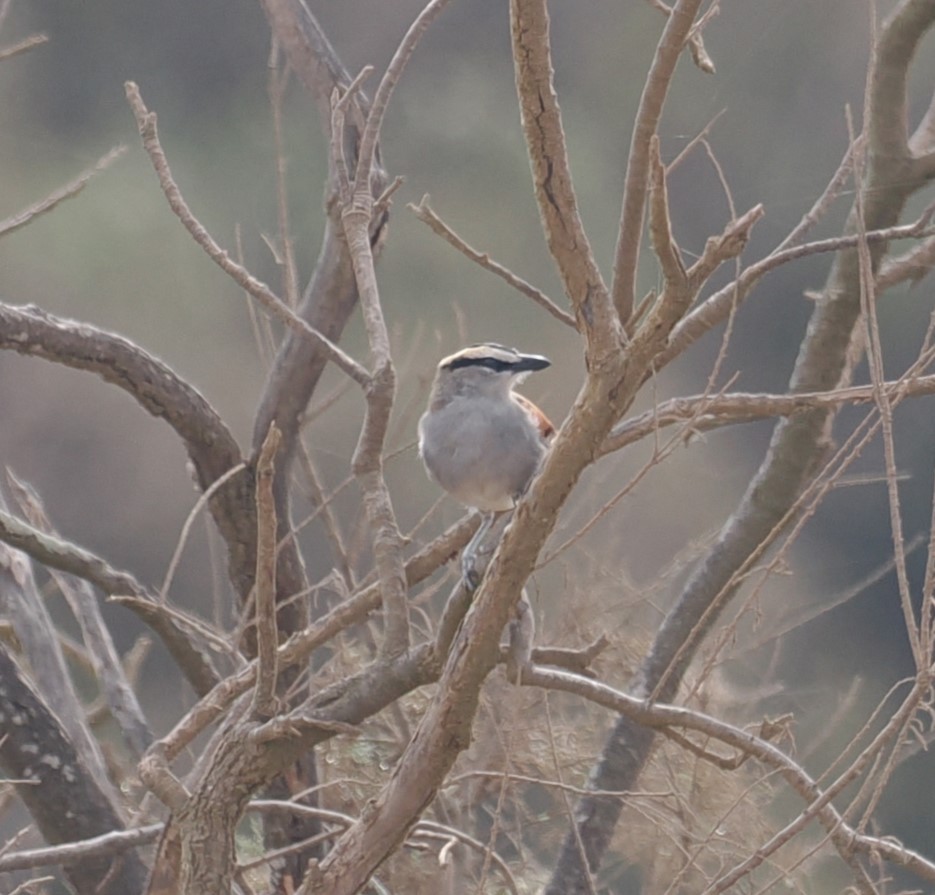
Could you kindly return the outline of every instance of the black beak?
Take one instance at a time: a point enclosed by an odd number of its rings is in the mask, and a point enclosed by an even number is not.
[[[551,365],[551,361],[544,356],[519,354],[517,361],[512,365],[513,371],[517,373],[522,372],[543,370]]]

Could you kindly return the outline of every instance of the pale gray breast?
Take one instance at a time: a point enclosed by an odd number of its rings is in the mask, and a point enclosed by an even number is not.
[[[425,414],[419,422],[420,453],[431,477],[460,502],[487,512],[510,509],[537,469],[545,450],[538,433],[521,408],[510,400],[474,398],[456,399],[437,411]]]

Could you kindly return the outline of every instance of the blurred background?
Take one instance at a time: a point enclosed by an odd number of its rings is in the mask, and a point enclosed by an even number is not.
[[[267,91],[269,34],[258,3],[247,0],[96,0],[14,0],[0,45],[43,31],[49,44],[0,64],[0,218],[35,202],[122,142],[129,153],[75,199],[0,243],[0,301],[29,304],[121,333],[171,365],[205,394],[247,448],[267,366],[243,295],[192,242],[168,209],[140,143],[122,84],[132,78],[158,119],[163,145],[188,204],[221,244],[233,252],[239,239],[251,271],[279,289],[281,276],[263,237],[276,235],[275,156]],[[549,355],[554,364],[524,389],[556,420],[561,420],[582,381],[581,348],[574,334],[439,240],[405,208],[430,192],[433,208],[463,237],[565,304],[541,235],[515,100],[506,4],[497,0],[457,0],[441,15],[418,49],[389,108],[382,146],[389,173],[403,177],[378,275],[401,376],[388,473],[402,527],[411,530],[439,498],[415,455],[415,427],[437,359],[466,342],[493,340]],[[754,259],[777,244],[819,196],[847,147],[846,107],[859,122],[871,31],[870,4],[846,0],[726,0],[704,36],[718,73],[705,77],[683,59],[661,129],[663,159],[670,160],[718,114],[709,138],[740,213],[761,202],[767,211],[744,257]],[[893,574],[878,574],[893,557],[880,449],[876,442],[808,525],[789,558],[789,575],[770,581],[757,597],[757,612],[725,673],[761,712],[794,711],[800,740],[822,739],[815,766],[833,756],[892,685],[912,670]],[[144,414],[125,394],[85,374],[7,353],[0,355],[0,462],[37,488],[60,532],[154,585],[160,581],[195,498],[183,451],[169,428]],[[732,509],[762,457],[772,425],[735,427],[692,440],[644,477],[590,532],[538,573],[536,580],[541,639],[558,642],[572,629],[611,633],[632,665],[691,565]],[[606,278],[611,270],[630,127],[662,17],[642,0],[553,3],[553,39],[558,87],[583,217]],[[805,292],[822,286],[830,259],[818,256],[774,272],[752,295],[738,317],[718,382],[746,391],[783,391],[812,305]],[[286,104],[286,145],[292,222],[301,274],[311,273],[321,232],[325,147],[312,104],[294,85]],[[422,0],[308,0],[349,70],[386,65]],[[935,415],[930,398],[901,404],[896,421],[905,532],[910,539],[929,533]],[[714,167],[700,148],[671,176],[670,193],[676,235],[689,258],[730,219],[729,206]],[[933,761],[922,755],[899,769],[877,813],[885,831],[924,851],[935,832],[935,811],[918,775],[935,772]],[[927,280],[884,296],[880,308],[888,376],[896,376],[914,359],[933,306]],[[340,486],[363,411],[360,396],[350,390],[309,426],[309,446],[329,488]],[[586,476],[553,538],[552,550],[570,537],[652,456],[650,443],[604,460]],[[206,557],[221,556],[198,525],[171,594],[183,606],[208,614],[227,597]],[[638,410],[671,396],[702,392],[722,341],[719,330],[646,387]],[[176,716],[190,695],[160,679],[169,662],[157,649],[147,664],[143,691],[159,725]],[[929,41],[914,70],[913,114],[917,120],[935,82],[935,54]],[[425,540],[462,512],[446,499],[414,535]],[[125,649],[142,630],[134,616],[110,609],[119,645]],[[849,205],[849,191],[815,233],[836,235]],[[307,543],[311,576],[328,555],[314,526]],[[584,624],[571,597],[585,589],[599,607]],[[360,321],[353,321],[343,345],[366,360]],[[852,711],[835,731],[822,728],[845,695]],[[358,519],[352,486],[337,499],[343,519]],[[909,557],[913,585],[920,588],[925,548]],[[655,287],[658,269],[647,256],[639,288]],[[837,430],[846,433],[864,412],[843,412]],[[327,376],[318,399],[341,387],[339,376]]]

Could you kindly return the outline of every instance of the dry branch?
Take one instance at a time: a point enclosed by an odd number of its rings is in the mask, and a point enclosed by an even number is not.
[[[124,672],[116,647],[101,614],[94,592],[86,581],[72,578],[52,570],[51,574],[78,622],[94,676],[106,703],[109,713],[116,723],[131,754],[137,760],[153,740],[153,735],[131,684]],[[50,535],[55,536],[40,500],[30,487],[9,474],[10,484],[17,502],[33,523]]]
[[[656,433],[661,429],[675,424],[688,423],[690,431],[707,431],[730,425],[751,422],[774,417],[791,416],[810,408],[821,407],[839,407],[846,404],[864,404],[875,401],[872,386],[852,386],[823,392],[792,393],[783,395],[728,392],[716,395],[701,395],[670,399],[639,415],[623,421],[613,429],[601,449],[601,454],[616,451]],[[921,396],[935,394],[935,375],[918,376],[914,375],[883,383],[883,390],[895,397]]]
[[[718,880],[705,892],[719,892],[728,890],[798,831],[816,818],[823,825],[844,860],[848,863],[853,852],[869,855],[879,854],[896,864],[913,869],[920,879],[935,880],[935,864],[895,841],[865,836],[850,826],[832,804],[832,799],[859,777],[897,734],[905,720],[919,710],[925,696],[918,686],[905,698],[886,726],[847,768],[830,783],[821,787],[794,759],[763,737],[739,728],[706,714],[682,707],[647,701],[568,672],[529,668],[524,671],[522,684],[573,693],[627,717],[647,728],[660,729],[675,727],[698,732],[704,736],[721,742],[779,772],[790,786],[806,802],[806,807],[792,823],[771,841],[756,849],[750,857]],[[881,840],[890,843],[884,852],[875,852]]]
[[[660,357],[660,363],[666,363],[683,352],[709,330],[726,320],[747,297],[763,276],[793,261],[816,254],[833,253],[855,248],[860,240],[855,233],[796,245],[788,236],[782,243],[784,247],[743,269],[738,277],[706,299],[677,325],[671,337],[669,347]],[[930,208],[912,224],[896,225],[867,230],[863,237],[871,244],[884,245],[895,239],[913,238],[922,239],[933,235],[930,223],[932,211]]]
[[[198,640],[207,632],[182,613],[161,606],[153,593],[148,590],[130,573],[115,569],[100,557],[52,533],[43,531],[0,509],[0,540],[24,552],[35,561],[93,584],[118,603],[134,611],[160,638],[195,691],[201,695],[209,691],[217,682],[218,676],[209,652],[198,646]]]
[[[9,852],[0,856],[0,873],[5,873],[53,865],[69,865],[86,858],[115,856],[137,846],[149,844],[156,840],[164,826],[160,823],[131,829],[107,832],[95,837],[53,846]]]
[[[17,664],[9,655],[5,646],[0,642],[0,717],[22,721],[4,725],[4,735],[0,740],[0,759],[7,774],[27,783],[18,787],[18,793],[46,841],[56,843],[99,836],[123,828],[123,821],[108,795],[104,793],[59,720]],[[124,895],[129,892],[141,892],[145,883],[146,868],[136,854],[130,852],[114,863],[109,857],[84,856],[66,867],[66,875],[77,895]]]
[[[410,203],[407,207],[415,214],[417,218],[428,225],[432,231],[443,238],[454,247],[483,268],[498,276],[518,291],[529,298],[562,323],[572,327],[576,326],[574,317],[559,307],[545,294],[506,268],[490,258],[486,252],[479,252],[470,246],[441,219],[428,204],[429,196],[425,194],[418,205]]]
[[[343,145],[337,138],[344,130],[344,110],[357,92],[363,72],[333,104],[332,133],[332,164],[337,171],[342,223],[353,267],[372,359],[372,370],[366,391],[367,409],[352,461],[352,468],[361,485],[364,503],[372,531],[374,559],[381,585],[385,628],[380,654],[382,660],[391,660],[406,653],[410,643],[409,621],[402,556],[402,538],[396,520],[391,497],[383,476],[383,448],[395,394],[396,376],[391,354],[388,334],[378,291],[370,234],[374,219],[374,199],[372,183],[380,174],[375,169],[377,144],[389,101],[423,34],[449,0],[431,0],[411,25],[392,58],[377,89],[361,135],[353,183],[348,181],[348,168]]]
[[[547,243],[573,308],[578,329],[587,336],[590,351],[601,345],[601,352],[617,352],[622,335],[618,318],[612,312],[608,291],[598,268],[580,217],[572,180],[557,94],[554,90],[547,5],[543,0],[511,0],[511,27],[516,84],[524,132],[532,170],[535,194]]]
[[[288,634],[302,628],[308,620],[303,606],[294,600],[294,595],[308,591],[305,571],[292,534],[289,479],[305,412],[329,358],[323,349],[294,328],[287,330],[261,397],[254,423],[253,446],[256,451],[274,421],[283,438],[274,487],[281,548],[277,578],[280,634]],[[260,0],[275,39],[284,51],[288,64],[317,103],[325,136],[330,137],[332,118],[331,98],[335,90],[346,88],[351,80],[323,31],[303,0]],[[338,186],[333,165],[324,190],[328,215],[317,263],[295,314],[311,328],[336,344],[359,298],[352,263],[339,218]],[[348,124],[337,136],[344,157],[355,164],[363,119],[370,102],[359,89],[348,109]],[[375,257],[381,252],[388,215],[382,207],[370,226],[369,239]],[[378,166],[379,155],[377,151],[371,186],[375,195],[383,193],[387,174]],[[362,383],[370,376],[363,371]],[[252,651],[249,634],[246,645]]]
[[[152,415],[165,420],[181,438],[195,469],[199,485],[203,491],[241,461],[240,447],[217,413],[198,391],[178,376],[172,369],[127,339],[86,324],[58,318],[34,306],[14,307],[0,304],[0,347],[95,374],[124,390]],[[238,590],[249,589],[254,571],[252,558],[255,545],[255,530],[252,513],[244,511],[249,505],[249,492],[245,492],[243,480],[236,480],[216,494],[211,503],[212,515],[228,547],[231,578]]]
[[[99,159],[96,163],[73,180],[41,201],[0,222],[0,238],[26,226],[39,217],[53,210],[65,201],[78,195],[94,177],[108,168],[126,153],[126,147],[119,144]],[[0,52],[0,59],[4,58]]]
[[[257,543],[257,572],[254,586],[256,613],[257,655],[257,671],[251,712],[255,719],[268,719],[274,715],[278,674],[278,635],[276,619],[276,558],[277,524],[273,488],[275,457],[281,442],[281,434],[273,423],[261,448],[256,467]]]
[[[690,36],[702,0],[680,0],[672,6],[644,85],[632,131],[614,264],[613,299],[621,323],[627,324],[634,310],[636,294],[636,280],[643,222],[651,173],[651,144],[656,135],[664,104],[679,57]]]
[[[736,572],[778,534],[803,488],[815,473],[828,436],[833,410],[822,406],[785,419],[778,424],[768,454],[736,512],[724,526],[714,547],[699,565],[665,619],[633,685],[636,693],[654,692],[664,702],[672,699],[695,650],[684,648],[689,637],[697,645],[736,588]],[[905,120],[895,129],[893,117],[906,109],[906,74],[916,45],[935,20],[935,0],[903,0],[882,30],[872,74],[867,119],[870,145],[887,149],[883,155],[875,155],[866,180],[860,187],[864,197],[864,220],[867,231],[894,227],[908,197],[925,183],[919,176],[913,176],[905,139]],[[840,386],[852,334],[860,313],[860,280],[856,254],[853,248],[838,255],[803,344],[789,390],[797,392],[825,392]],[[561,856],[546,892],[553,895],[588,892],[589,869],[599,865],[620,814],[622,801],[593,796],[578,803],[574,829],[567,833]],[[603,756],[591,775],[591,785],[598,791],[633,789],[654,741],[645,728],[622,716],[604,745]],[[876,271],[887,244],[882,241],[871,246],[871,270]],[[628,267],[627,282],[615,293],[625,306],[631,281]],[[635,205],[632,214],[623,217],[637,223],[642,212]]]
[[[196,242],[216,264],[276,319],[297,333],[309,339],[330,361],[361,386],[367,385],[367,372],[353,359],[328,338],[295,313],[267,286],[234,260],[220,247],[190,210],[172,176],[168,161],[160,143],[157,131],[157,117],[144,104],[137,85],[128,81],[125,85],[126,95],[136,118],[142,140],[170,207]]]
[[[48,38],[46,34],[42,33],[36,33],[10,46],[6,47],[0,48],[0,61],[14,57],[30,50],[47,42]]]

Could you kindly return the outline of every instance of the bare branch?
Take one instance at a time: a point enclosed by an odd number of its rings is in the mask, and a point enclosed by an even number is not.
[[[282,289],[289,307],[295,310],[299,304],[300,292],[294,246],[289,224],[289,205],[286,178],[286,163],[283,136],[283,106],[290,78],[290,70],[286,67],[280,68],[280,50],[278,42],[274,35],[271,45],[268,73],[267,89],[272,115],[276,165],[276,194],[278,218],[278,235],[283,281]],[[241,254],[238,249],[238,258],[242,261]]]
[[[136,118],[143,142],[170,207],[196,242],[216,264],[278,320],[291,329],[309,339],[340,369],[361,386],[367,385],[368,377],[364,369],[326,336],[318,331],[297,315],[263,283],[236,262],[215,241],[190,210],[173,178],[156,130],[157,118],[144,104],[137,85],[128,81],[125,85],[126,95]]]
[[[115,595],[113,600],[133,610],[163,641],[196,692],[203,694],[217,683],[217,674],[207,653],[197,647],[189,634],[179,626],[176,618],[169,612],[160,610],[155,597],[130,573],[111,567],[105,560],[86,550],[60,538],[37,529],[0,509],[0,539],[25,553],[42,564],[90,582],[107,594]]]
[[[78,622],[96,680],[106,701],[109,712],[119,728],[130,751],[137,760],[154,739],[143,711],[121,664],[119,656],[109,631],[101,615],[94,593],[86,581],[52,571],[52,575]],[[56,534],[52,529],[38,495],[27,485],[8,472],[8,477],[16,500],[32,522],[55,538]]]
[[[91,167],[63,187],[55,191],[39,202],[32,205],[15,215],[0,222],[0,238],[26,226],[40,216],[49,212],[67,200],[76,196],[99,174],[108,168],[126,153],[127,147],[119,144],[103,156]]]
[[[649,170],[650,189],[649,194],[649,229],[654,251],[659,260],[665,282],[665,291],[671,294],[687,291],[688,281],[680,250],[672,233],[669,212],[665,168],[661,161],[658,136],[654,134],[650,141]]]
[[[169,562],[158,595],[158,601],[162,602],[166,600],[171,587],[193,524],[201,511],[210,501],[213,495],[234,477],[239,476],[247,471],[246,463],[240,463],[228,470],[214,481],[210,486],[201,493],[186,518],[179,535],[177,543]]]
[[[70,865],[86,858],[113,857],[138,846],[150,844],[157,839],[163,828],[163,824],[157,823],[126,830],[115,830],[90,838],[64,844],[7,853],[0,856],[0,873],[5,873],[52,865]]]
[[[43,33],[37,33],[26,38],[8,47],[0,48],[0,62],[21,54],[48,42],[48,36]]]
[[[930,646],[923,647],[920,636],[919,625],[914,615],[911,588],[908,576],[898,489],[898,478],[893,430],[893,404],[886,389],[881,340],[876,313],[875,273],[869,245],[866,240],[865,213],[863,194],[859,189],[855,198],[854,223],[859,239],[857,251],[861,313],[864,330],[865,346],[875,404],[880,416],[892,541],[894,549],[896,575],[906,631],[916,666],[918,672],[931,665]],[[854,155],[855,179],[863,180],[864,154],[858,149]],[[853,124],[848,108],[847,113],[848,129],[853,142]]]
[[[511,0],[511,26],[516,83],[523,125],[540,215],[548,246],[574,311],[579,330],[586,334],[591,351],[600,346],[602,352],[616,352],[623,337],[619,322],[611,307],[609,293],[598,268],[579,214],[569,163],[559,104],[554,87],[549,31],[550,23],[545,0]]]
[[[127,339],[89,325],[58,318],[34,306],[14,307],[0,304],[0,347],[93,373],[124,390],[152,415],[165,420],[181,438],[196,470],[199,485],[204,490],[241,461],[239,446],[217,413],[198,391],[176,375],[172,369]],[[230,551],[230,575],[239,592],[249,590],[254,570],[252,558],[256,540],[251,518],[243,512],[244,498],[240,491],[241,482],[236,481],[216,494],[211,504],[212,514]]]
[[[273,423],[260,451],[256,466],[257,546],[257,571],[255,583],[255,594],[257,645],[257,674],[253,697],[252,714],[255,719],[265,719],[272,717],[275,708],[278,673],[277,649],[278,639],[275,598],[276,594],[276,551],[277,525],[273,486],[275,456],[281,442],[281,434]]]
[[[409,61],[424,33],[447,4],[448,0],[431,0],[414,21],[396,50],[378,87],[361,136],[355,175],[355,190],[369,198],[371,194],[371,173],[374,165],[380,132],[389,101]]]
[[[253,444],[256,451],[274,421],[284,436],[274,485],[280,540],[287,539],[280,551],[277,579],[280,633],[289,633],[306,625],[306,614],[292,596],[307,589],[303,565],[290,533],[292,529],[289,499],[289,477],[304,414],[329,358],[327,353],[301,333],[291,328],[284,337],[265,387],[254,422]],[[290,65],[317,103],[326,137],[330,135],[332,116],[331,98],[334,92],[348,87],[352,81],[320,26],[303,0],[260,0],[276,39],[285,51]],[[353,267],[339,217],[338,188],[333,164],[325,190],[326,226],[315,271],[304,293],[296,314],[334,343],[338,340],[357,303],[358,297]],[[339,131],[340,156],[356,162],[359,137],[369,103],[361,90],[354,90],[354,102],[349,104],[349,126]],[[369,237],[374,255],[380,254],[388,218],[386,208],[380,207],[372,220]],[[383,191],[386,181],[385,172],[378,168],[372,174],[372,189],[377,195]],[[362,366],[358,372],[361,383],[370,380]]]
[[[379,584],[371,584],[347,599],[318,621],[292,636],[278,648],[278,665],[283,669],[304,659],[318,646],[328,641],[339,632],[360,621],[380,605],[381,595]],[[221,682],[192,708],[161,741],[160,747],[168,761],[173,760],[202,731],[221,716],[236,698],[255,685],[258,665],[254,662]],[[466,517],[406,562],[407,587],[411,588],[436,571],[440,565],[453,558],[468,542],[476,526],[472,517]]]
[[[576,326],[574,317],[559,307],[546,295],[508,269],[491,259],[488,253],[475,250],[442,221],[428,204],[429,196],[425,194],[418,205],[411,203],[407,206],[419,219],[458,250],[485,269],[498,276],[518,291],[525,295],[561,322],[572,327]]]
[[[329,131],[331,119],[331,95],[336,88],[345,87],[350,83],[350,77],[321,27],[310,11],[304,0],[260,0],[275,38],[284,49],[290,65],[316,102],[325,132]]]
[[[131,573],[116,569],[95,554],[57,536],[38,529],[4,510],[0,510],[0,540],[26,553],[37,562],[89,581],[107,594],[122,593],[145,593],[145,589]]]
[[[636,295],[636,277],[651,165],[651,142],[656,135],[665,100],[680,55],[689,37],[702,0],[679,0],[673,6],[657,45],[656,52],[645,82],[632,132],[614,265],[613,300],[620,320],[626,325],[633,313]]]
[[[378,87],[362,133],[353,186],[340,182],[346,179],[344,147],[336,136],[343,132],[344,108],[356,91],[364,73],[333,103],[332,162],[337,171],[342,192],[351,191],[342,197],[341,217],[353,267],[373,364],[373,372],[367,383],[367,411],[352,461],[352,468],[362,487],[364,501],[373,534],[374,557],[381,583],[385,625],[380,657],[385,660],[404,655],[410,644],[409,621],[402,556],[402,541],[382,467],[383,444],[395,395],[396,377],[376,280],[370,234],[374,211],[372,185],[378,138],[389,100],[421,37],[446,4],[448,0],[431,0],[412,24],[393,57]]]
[[[787,247],[777,251],[745,268],[736,279],[707,298],[677,324],[670,338],[670,344],[662,353],[659,359],[660,366],[682,353],[710,329],[723,322],[748,295],[763,276],[792,261],[816,254],[830,253],[855,248],[859,241],[856,235],[850,234]],[[931,235],[930,214],[926,213],[909,225],[895,225],[867,231],[864,238],[873,245],[883,245],[894,239],[911,238],[924,238]]]
[[[880,751],[905,719],[918,709],[922,694],[917,687],[905,700],[885,730],[874,739],[844,773],[840,774],[832,784],[822,789],[799,764],[766,739],[713,717],[687,708],[646,701],[571,673],[534,667],[524,670],[521,684],[575,693],[650,728],[679,727],[695,731],[724,743],[778,771],[808,805],[779,838],[757,849],[751,858],[706,891],[719,892],[727,890],[790,837],[792,830],[799,830],[816,818],[822,823],[842,856],[847,862],[852,850],[871,856],[882,841],[889,844],[880,855],[901,866],[909,867],[923,879],[935,881],[935,864],[891,839],[861,835],[848,825],[831,803],[833,798],[854,781]]]
[[[914,284],[918,282],[930,273],[935,264],[935,237],[929,237],[899,257],[888,257],[882,261],[876,279],[876,291],[881,293],[907,280]]]
[[[774,253],[799,244],[805,236],[824,216],[833,202],[838,198],[853,175],[853,156],[866,142],[865,136],[859,135],[854,143],[850,143],[838,167],[823,191],[800,221],[778,246]]]
[[[0,742],[0,758],[7,773],[27,783],[18,787],[18,795],[27,807],[39,830],[47,841],[60,842],[93,837],[122,829],[123,823],[115,807],[86,763],[84,753],[77,750],[59,720],[10,656],[5,645],[0,642],[0,716],[6,719],[19,719],[18,723],[6,723]],[[66,874],[75,891],[81,893],[99,892],[109,895],[143,891],[147,869],[135,854],[127,853],[115,868],[107,857],[86,857],[66,867]]]
[[[616,451],[673,424],[690,423],[690,431],[705,431],[735,424],[782,416],[791,416],[810,408],[824,407],[838,407],[844,404],[865,404],[875,401],[872,386],[852,386],[823,392],[806,392],[781,395],[730,392],[716,395],[700,395],[668,400],[637,416],[624,421],[613,429],[601,449],[601,454]],[[882,387],[892,398],[935,394],[935,375],[902,378],[885,382]]]

